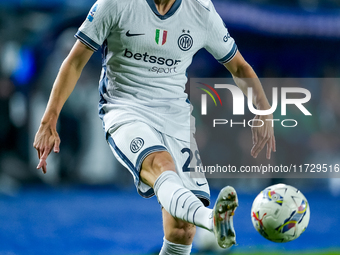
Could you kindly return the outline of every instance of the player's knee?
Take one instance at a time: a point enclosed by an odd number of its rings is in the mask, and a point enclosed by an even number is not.
[[[162,172],[169,170],[175,170],[175,167],[174,162],[171,156],[168,152],[158,152],[160,153],[156,153],[156,154],[152,161],[151,168],[155,170],[155,171]]]
[[[167,231],[167,233],[165,233],[165,238],[169,241],[174,243],[188,245],[192,244],[196,231],[196,227],[192,224],[187,223],[187,224],[177,228],[172,228]]]
[[[165,171],[170,170],[175,170],[175,165],[173,160],[171,156],[168,152],[164,151],[160,152],[155,152],[146,157],[147,158],[143,161],[142,168],[142,169],[150,172],[159,173],[159,174]]]
[[[143,182],[151,186],[152,186],[155,181],[162,172],[170,170],[175,172],[175,165],[173,160],[171,156],[168,152],[164,151],[160,152],[155,152],[147,156],[144,160],[142,164],[142,167],[140,175],[142,179]]]

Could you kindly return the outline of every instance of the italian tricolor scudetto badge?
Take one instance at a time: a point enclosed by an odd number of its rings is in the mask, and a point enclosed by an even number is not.
[[[167,35],[167,31],[165,30],[160,29],[156,29],[156,31],[155,40],[158,45],[164,45],[166,43]]]

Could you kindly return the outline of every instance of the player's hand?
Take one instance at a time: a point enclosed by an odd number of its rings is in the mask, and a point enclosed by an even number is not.
[[[253,126],[259,126],[263,123],[259,121],[255,121],[256,120],[262,120],[264,124],[260,127],[252,127],[253,146],[251,150],[251,155],[256,159],[258,155],[265,145],[267,145],[266,159],[270,159],[271,157],[271,151],[276,152],[276,145],[272,121],[265,121],[268,119],[273,119],[273,115],[262,116],[258,116],[258,115],[254,117],[254,122]]]
[[[47,167],[46,159],[53,149],[54,152],[57,153],[59,152],[60,139],[55,127],[55,125],[47,124],[41,124],[38,131],[35,136],[35,140],[34,141],[33,146],[37,151],[38,152],[39,164],[37,165],[37,169],[42,169],[43,173],[44,173],[48,172],[47,171],[46,165]]]

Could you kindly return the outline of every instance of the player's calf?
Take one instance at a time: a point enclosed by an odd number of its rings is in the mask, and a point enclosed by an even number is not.
[[[167,240],[174,243],[187,245],[191,245],[193,241],[196,232],[196,228],[193,224],[177,219],[172,216],[163,208],[162,212],[163,218],[164,233],[166,240]]]

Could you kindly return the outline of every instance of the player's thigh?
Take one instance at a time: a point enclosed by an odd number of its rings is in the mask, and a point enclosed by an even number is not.
[[[192,244],[196,231],[196,226],[190,223],[177,219],[172,216],[163,208],[162,209],[163,223],[164,233],[165,239],[173,243],[180,244],[188,245]]]
[[[107,135],[107,141],[113,153],[117,159],[123,166],[127,168],[134,178],[134,182],[140,194],[144,197],[149,197],[153,195],[152,185],[149,185],[143,182],[140,177],[142,165],[146,158],[151,159],[150,155],[162,155],[162,158],[172,160],[167,148],[160,133],[152,127],[143,122],[137,121],[125,123],[117,127],[110,129]],[[160,157],[156,156],[155,160]]]

